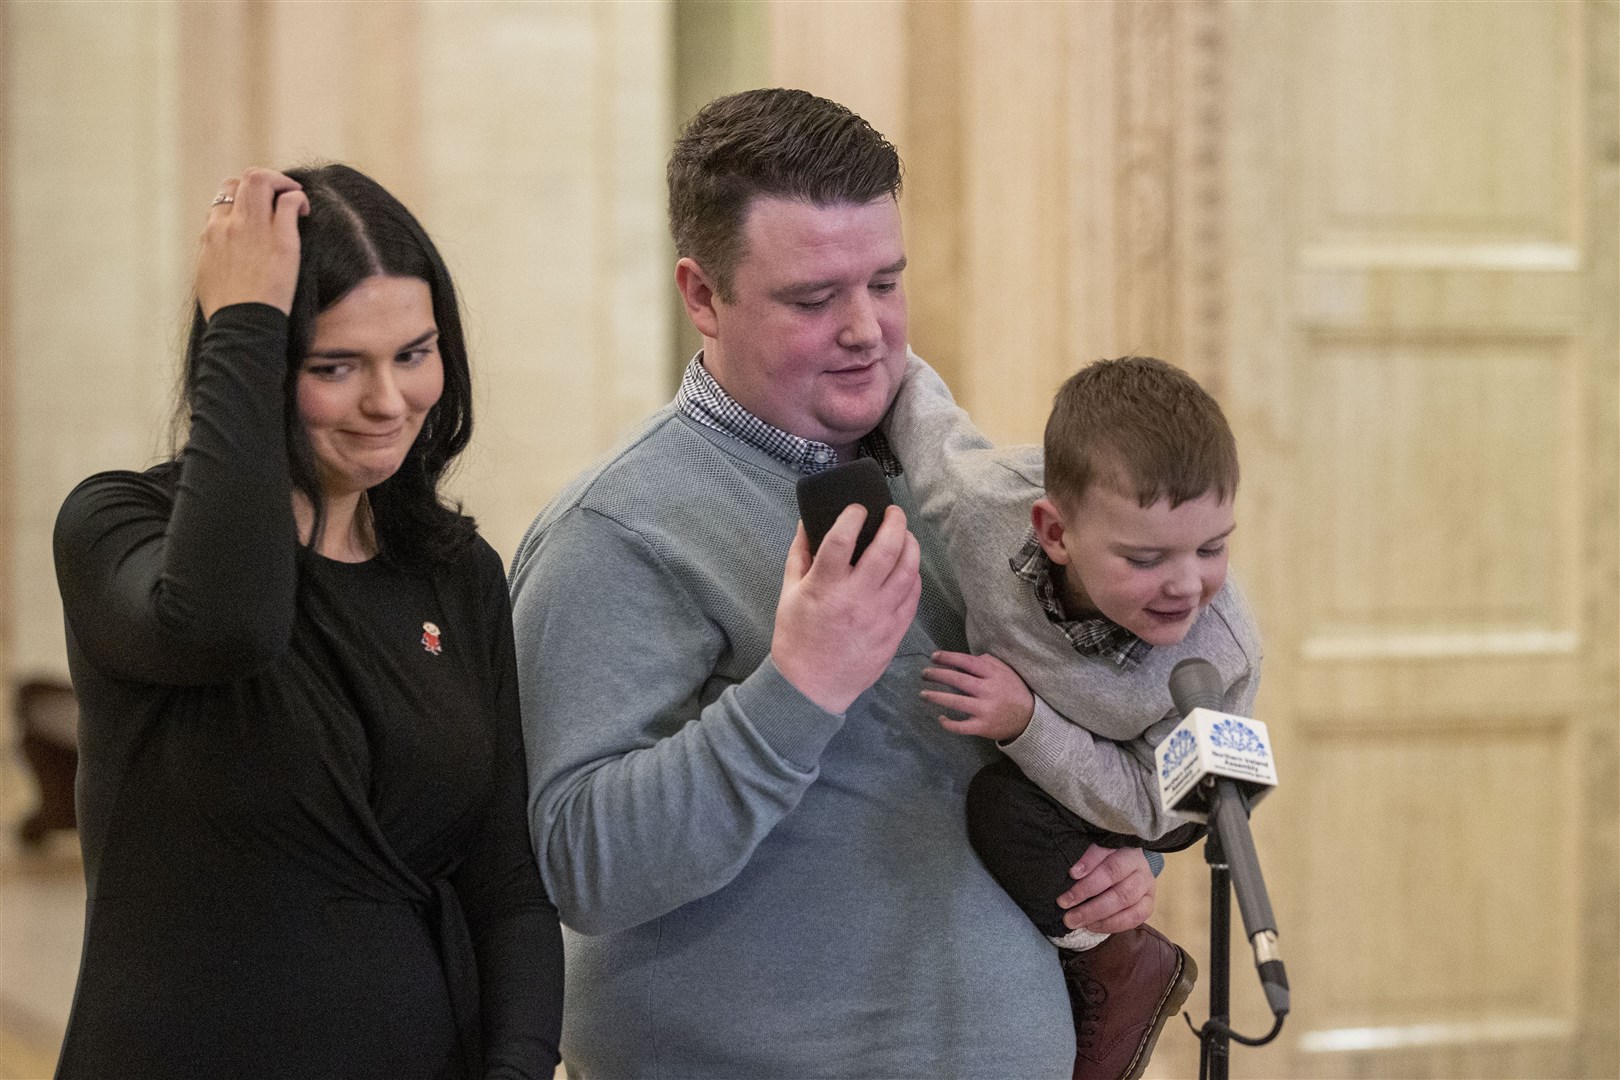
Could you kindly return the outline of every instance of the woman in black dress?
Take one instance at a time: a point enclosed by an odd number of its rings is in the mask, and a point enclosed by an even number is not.
[[[81,974],[58,1072],[59,1077],[549,1078],[556,1063],[562,992],[560,931],[530,850],[514,656],[503,565],[469,520],[438,497],[439,478],[470,437],[470,379],[455,294],[440,255],[410,213],[371,179],[338,165],[281,173],[254,169],[224,184],[204,228],[185,381],[190,436],[175,459],[143,472],[99,473],[69,495],[56,525],[55,554],[81,720],[80,821],[89,899]]]

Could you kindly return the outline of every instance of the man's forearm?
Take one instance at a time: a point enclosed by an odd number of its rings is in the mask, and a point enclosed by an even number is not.
[[[819,752],[841,724],[840,718],[817,710],[770,667],[730,690],[675,734],[598,764],[585,764],[553,780],[531,800],[531,822],[546,884],[566,924],[584,933],[605,933],[637,925],[722,888],[741,870],[765,836],[793,808],[818,774]]]
[[[697,699],[713,676],[725,640],[636,535],[597,515],[582,513],[554,525],[537,549],[521,555],[514,579],[514,615],[530,788],[529,821],[546,886],[566,924],[588,934],[624,929],[665,913],[728,883],[817,775],[820,753],[843,720],[814,706],[766,661],[701,710]]]

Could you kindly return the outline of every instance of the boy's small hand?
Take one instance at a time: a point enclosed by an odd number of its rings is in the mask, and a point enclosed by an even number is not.
[[[967,719],[953,720],[941,714],[939,721],[948,731],[989,738],[1005,742],[1020,736],[1032,718],[1034,707],[1033,694],[1014,670],[994,656],[938,651],[930,657],[937,666],[924,669],[923,679],[952,688],[955,693],[924,689],[920,697],[934,705],[966,715]]]

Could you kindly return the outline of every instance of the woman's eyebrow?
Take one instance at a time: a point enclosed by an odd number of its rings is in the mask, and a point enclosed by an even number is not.
[[[361,351],[349,349],[330,349],[328,350],[313,350],[306,354],[308,358],[331,359],[349,359],[362,355]],[[438,328],[431,328],[415,338],[399,347],[396,352],[406,352],[425,344],[439,334]]]

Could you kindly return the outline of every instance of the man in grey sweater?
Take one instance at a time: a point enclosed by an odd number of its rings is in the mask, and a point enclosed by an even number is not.
[[[907,350],[897,155],[890,144],[846,108],[799,91],[752,91],[713,102],[690,123],[670,159],[671,219],[679,255],[675,280],[705,349],[688,367],[679,395],[542,511],[515,556],[512,585],[531,790],[531,827],[543,876],[568,928],[564,1057],[576,1077],[1055,1077],[1069,1073],[1076,1045],[1055,952],[972,854],[961,813],[967,783],[996,751],[941,731],[916,691],[933,652],[965,647],[959,598],[929,534],[907,533],[908,481],[875,429],[899,385]],[[811,560],[794,503],[796,479],[862,453],[884,463],[897,504],[857,564],[848,563],[863,512],[848,509]],[[1121,848],[1057,898],[1066,925],[1110,932],[1136,927],[1152,912],[1153,878],[1139,849]]]

